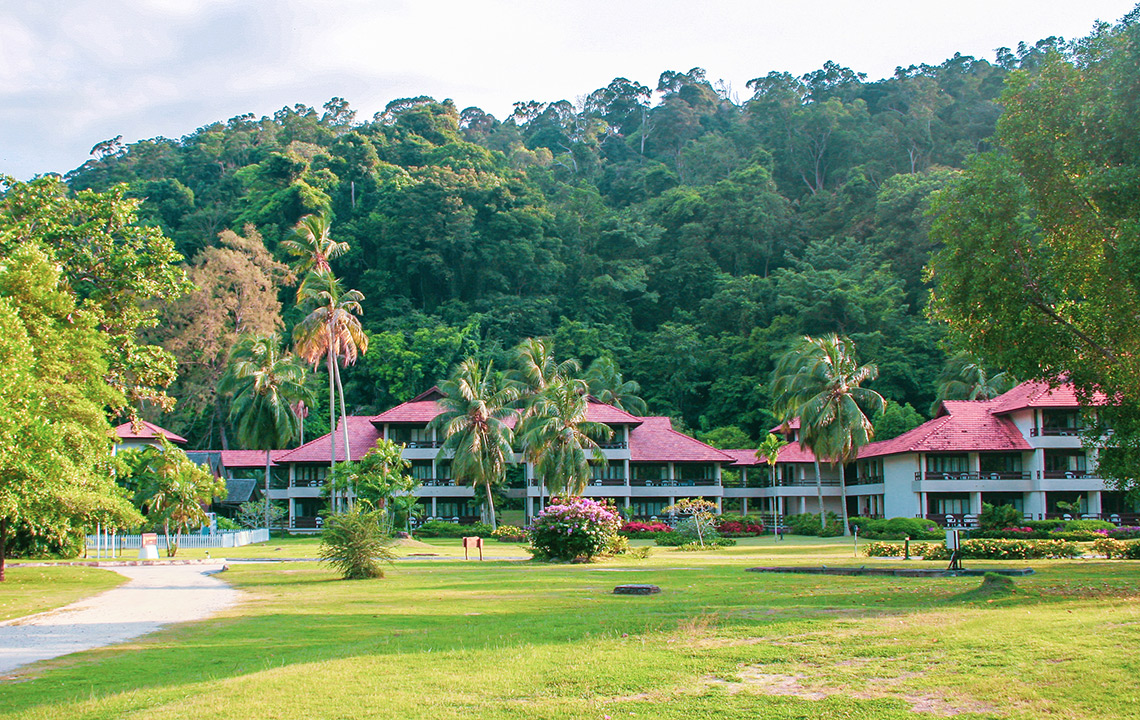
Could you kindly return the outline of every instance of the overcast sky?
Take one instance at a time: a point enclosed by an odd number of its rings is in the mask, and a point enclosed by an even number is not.
[[[84,162],[94,144],[121,134],[125,143],[156,136],[181,137],[208,123],[251,112],[261,116],[296,102],[318,107],[333,96],[344,97],[364,120],[396,98],[419,95],[453,99],[460,109],[475,105],[503,119],[517,100],[575,100],[621,75],[654,87],[661,71],[704,67],[710,80],[723,79],[744,99],[748,80],[774,70],[805,74],[831,59],[877,79],[892,74],[897,65],[941,62],[956,52],[992,60],[996,48],[1056,35],[1072,39],[1087,34],[1097,19],[1114,22],[1131,9],[1137,0],[962,0],[934,3],[911,0],[779,2],[764,0],[465,0],[249,0],[0,0],[0,172],[25,179],[37,173],[69,171]]]

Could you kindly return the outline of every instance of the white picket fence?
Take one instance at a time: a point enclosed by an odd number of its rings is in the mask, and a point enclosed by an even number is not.
[[[176,540],[180,549],[206,549],[239,547],[254,543],[269,541],[269,531],[263,528],[239,531],[222,531],[207,535],[185,534]],[[137,534],[131,535],[118,534],[114,535],[105,534],[101,535],[86,535],[86,542],[89,550],[98,549],[119,551],[140,549],[142,536]],[[160,532],[157,536],[157,545],[159,549],[166,549],[166,537]]]

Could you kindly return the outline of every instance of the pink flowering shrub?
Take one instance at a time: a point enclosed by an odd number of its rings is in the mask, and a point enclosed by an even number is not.
[[[671,532],[672,528],[668,524],[661,522],[646,522],[630,521],[623,524],[618,532],[627,538],[644,539],[652,539],[661,533]]]
[[[605,553],[615,537],[622,524],[621,518],[612,507],[587,498],[575,498],[555,499],[535,520],[531,534],[532,549],[536,558],[570,560],[581,559],[588,560]]]

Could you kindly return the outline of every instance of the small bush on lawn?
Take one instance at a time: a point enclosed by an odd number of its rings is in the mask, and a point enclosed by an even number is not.
[[[935,540],[944,537],[944,531],[931,521],[920,518],[899,517],[887,519],[874,519],[862,517],[851,517],[848,525],[853,528],[858,527],[860,536],[868,539],[879,540],[901,540],[908,537],[914,540]]]
[[[441,521],[428,521],[414,530],[413,535],[417,537],[430,538],[456,538],[477,536],[482,537],[490,537],[493,532],[491,527],[487,524],[479,522],[470,525],[466,525]]]
[[[491,532],[491,536],[501,542],[525,542],[528,538],[525,530],[516,526],[508,525],[502,525]]]
[[[869,557],[904,557],[904,552],[905,548],[902,544],[887,542],[872,542],[863,547],[864,554]]]
[[[608,556],[615,556],[627,554],[631,550],[628,538],[619,534],[614,534],[611,538],[609,543],[602,554]]]
[[[620,534],[631,539],[654,539],[658,534],[663,533],[672,532],[673,529],[667,524],[662,522],[640,522],[630,521],[623,524],[619,531]]]
[[[351,511],[329,515],[324,525],[319,553],[322,561],[331,565],[342,574],[343,579],[362,579],[383,577],[383,571],[378,561],[392,561],[396,557],[389,546],[391,540],[383,531],[385,514],[382,510],[364,512],[359,505]]]
[[[762,524],[751,521],[746,518],[741,520],[725,519],[722,517],[716,521],[716,526],[719,533],[724,536],[739,537],[750,537],[763,535],[765,532],[765,528]]]
[[[1082,554],[1075,543],[1062,540],[1017,540],[971,539],[962,542],[959,554],[963,559],[1030,559],[1053,558],[1070,558]]]
[[[706,550],[713,550],[736,545],[736,540],[729,538],[720,537],[713,540],[706,539],[703,545],[697,542],[687,542],[677,546],[676,550],[686,552]]]
[[[620,516],[613,507],[585,498],[571,498],[564,500],[552,499],[552,503],[536,518],[531,535],[532,550],[536,558],[558,560],[592,559],[604,553],[621,526]]]
[[[1020,525],[1023,520],[1023,513],[1011,505],[995,505],[988,503],[983,503],[981,512],[978,518],[979,525],[982,530],[996,530]]]
[[[1140,540],[1135,540],[1123,541],[1111,538],[1103,537],[1093,542],[1094,552],[1103,555],[1107,558],[1112,559],[1140,559]]]

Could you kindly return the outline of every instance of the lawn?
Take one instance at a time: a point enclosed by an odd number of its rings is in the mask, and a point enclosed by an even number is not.
[[[462,562],[455,539],[407,546],[384,580],[343,582],[315,563],[233,564],[223,577],[249,593],[246,603],[215,619],[161,631],[139,641],[40,664],[19,681],[0,685],[0,717],[39,718],[620,718],[905,718],[953,715],[963,718],[1135,718],[1140,696],[1135,679],[1140,673],[1140,563],[1064,561],[1030,563],[1039,573],[1015,580],[1012,589],[981,590],[979,578],[933,579],[859,578],[754,574],[743,568],[778,563],[899,565],[902,561],[854,560],[849,540],[789,540],[778,544],[767,538],[718,552],[692,553],[656,549],[648,560],[618,560],[592,565],[547,565],[518,560]],[[658,584],[664,593],[646,597],[614,596],[613,585],[630,582]],[[260,551],[298,556],[302,541],[289,539]],[[517,546],[488,543],[488,556],[523,555]]]
[[[9,564],[6,571],[7,579],[0,586],[0,622],[65,606],[81,598],[111,589],[127,581],[126,577],[109,571],[83,567],[21,567],[17,564]]]

